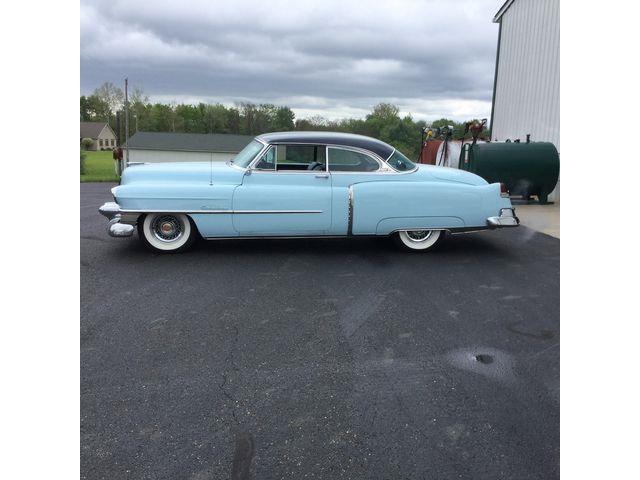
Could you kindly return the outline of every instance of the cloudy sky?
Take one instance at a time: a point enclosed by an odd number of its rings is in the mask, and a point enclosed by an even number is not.
[[[490,115],[492,89],[498,27],[490,21],[504,0],[447,0],[364,1],[218,0],[82,0],[80,12],[81,38],[81,94],[89,94],[106,80],[121,86],[126,75],[131,85],[141,87],[153,102],[219,102],[227,104],[243,101],[291,106],[299,118],[322,115],[328,118],[363,117],[378,102],[393,102],[416,119],[431,120],[445,116],[459,120]]]

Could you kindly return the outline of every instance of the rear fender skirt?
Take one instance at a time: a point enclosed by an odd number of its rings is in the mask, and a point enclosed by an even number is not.
[[[395,217],[382,219],[378,224],[376,230],[376,235],[382,235],[389,234],[395,231],[404,230],[417,230],[421,229],[428,230],[447,230],[460,229],[465,227],[464,221],[458,217]]]

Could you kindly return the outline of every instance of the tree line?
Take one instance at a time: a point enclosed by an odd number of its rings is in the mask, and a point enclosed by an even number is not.
[[[410,158],[416,159],[420,152],[423,128],[427,125],[424,120],[414,121],[410,114],[401,118],[398,106],[387,103],[379,103],[364,119],[350,118],[332,120],[319,116],[301,119],[296,119],[293,111],[287,106],[242,102],[230,107],[219,103],[212,104],[152,103],[140,88],[133,88],[129,98],[129,134],[133,135],[136,131],[199,133],[221,133],[255,135],[268,132],[297,130],[304,131],[334,131],[359,134],[377,138],[394,146]],[[108,81],[89,95],[80,97],[80,121],[107,121],[124,142],[124,95],[122,90]],[[453,138],[460,139],[464,134],[464,124],[443,118],[429,124],[434,128],[451,125],[455,128]]]

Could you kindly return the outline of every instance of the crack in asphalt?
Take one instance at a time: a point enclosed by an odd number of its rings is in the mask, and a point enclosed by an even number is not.
[[[237,401],[231,393],[226,388],[228,380],[228,369],[225,369],[222,373],[222,382],[218,385],[221,392],[228,400],[231,404],[231,412],[233,420],[238,428],[240,425],[236,413],[236,405]],[[235,349],[236,351],[239,335],[239,331],[237,325],[232,325],[235,332],[233,344],[228,355],[225,360],[225,366],[230,364],[232,366],[232,370],[237,372],[238,369],[235,363]]]
[[[242,429],[240,423],[236,409],[237,404],[239,403],[228,387],[229,383],[229,374],[231,370],[236,374],[240,371],[235,360],[235,356],[239,339],[239,330],[235,323],[232,327],[234,331],[234,336],[233,343],[225,360],[225,366],[231,368],[226,368],[222,373],[222,380],[219,384],[219,388],[222,394],[228,401],[231,405],[231,414],[236,431],[234,437],[234,448],[233,457],[231,463],[231,480],[251,480],[253,477],[251,471],[252,462],[255,455],[255,442],[251,433]]]

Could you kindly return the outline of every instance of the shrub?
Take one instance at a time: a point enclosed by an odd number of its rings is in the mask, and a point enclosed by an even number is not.
[[[93,140],[89,138],[83,138],[81,141],[81,145],[83,149],[87,150],[88,149],[92,146],[93,142]]]

